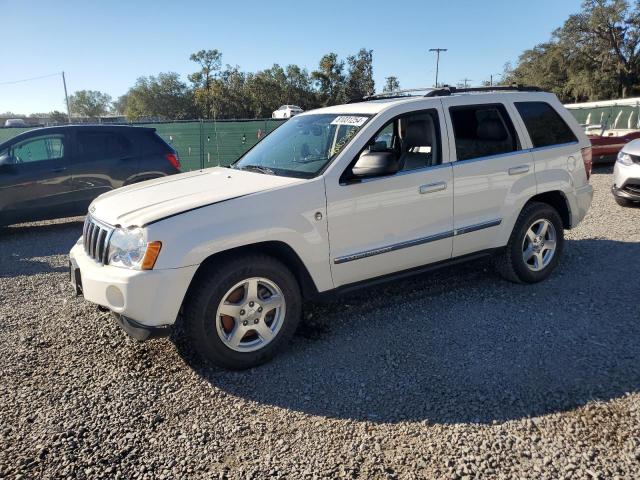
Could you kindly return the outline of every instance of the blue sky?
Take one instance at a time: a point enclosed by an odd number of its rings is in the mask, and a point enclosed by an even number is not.
[[[427,50],[434,47],[447,47],[449,51],[441,55],[440,82],[455,84],[465,77],[478,85],[492,74],[500,74],[506,61],[514,62],[523,50],[543,41],[572,13],[579,11],[581,0],[405,1],[271,1],[212,2],[208,1],[88,1],[0,0],[3,39],[1,48],[0,112],[30,113],[64,109],[64,95],[60,78],[54,77],[16,84],[1,83],[65,71],[70,92],[83,89],[102,90],[115,98],[126,92],[139,76],[174,70],[185,77],[196,68],[189,60],[189,54],[200,49],[216,48],[223,52],[223,61],[249,71],[266,68],[275,63],[283,65],[295,63],[313,70],[324,53],[334,51],[343,58],[363,47],[373,49],[376,89],[381,91],[385,76],[396,75],[403,88],[430,86],[435,79],[435,56]]]

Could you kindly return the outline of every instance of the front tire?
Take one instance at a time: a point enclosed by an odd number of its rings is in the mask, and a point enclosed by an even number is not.
[[[633,202],[625,198],[614,196],[615,200],[618,205],[624,207],[629,207],[633,205]]]
[[[537,202],[531,202],[524,207],[517,220],[508,243],[503,252],[496,257],[495,263],[498,273],[506,279],[515,283],[535,283],[546,279],[556,267],[562,254],[564,245],[564,229],[562,221],[557,211],[548,204]]]
[[[251,255],[242,258],[222,261],[199,276],[185,303],[184,316],[184,328],[187,341],[204,360],[224,368],[237,370],[254,367],[271,359],[284,348],[296,330],[301,314],[301,292],[294,275],[278,260],[264,255]]]

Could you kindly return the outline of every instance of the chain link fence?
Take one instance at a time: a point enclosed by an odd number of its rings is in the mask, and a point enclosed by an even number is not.
[[[182,166],[183,171],[188,171],[222,165],[226,166],[233,162],[262,138],[282,124],[284,120],[264,119],[256,120],[203,120],[160,122],[131,123],[126,125],[151,127],[155,128],[158,134],[178,152]],[[25,131],[33,129],[33,127],[20,128],[12,127],[0,128],[0,144]]]

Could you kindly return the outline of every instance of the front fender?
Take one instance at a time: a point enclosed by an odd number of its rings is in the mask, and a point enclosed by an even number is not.
[[[176,215],[148,226],[148,240],[153,241],[158,240],[162,242],[162,249],[155,268],[162,269],[199,265],[212,255],[235,248],[268,241],[277,241],[285,243],[295,252],[305,265],[318,290],[322,291],[333,288],[329,263],[329,246],[326,219],[326,201],[324,183],[320,177],[283,188],[260,192],[225,201]],[[320,220],[316,218],[318,212],[321,216]]]

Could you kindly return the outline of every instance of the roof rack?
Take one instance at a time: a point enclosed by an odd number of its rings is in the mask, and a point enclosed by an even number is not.
[[[467,87],[460,88],[446,85],[442,87],[438,88],[429,87],[398,90],[390,92],[383,92],[358,98],[349,99],[346,103],[354,103],[385,99],[403,98],[410,97],[412,93],[427,91],[424,97],[431,97],[448,96],[458,93],[504,91],[539,92],[543,90],[535,86],[529,86],[518,84],[511,85],[489,86]]]
[[[528,86],[517,84],[513,85],[489,86],[469,87],[461,88],[446,86],[437,89],[433,89],[423,96],[427,97],[448,96],[457,93],[481,92],[504,91],[536,92],[544,91],[537,86]]]
[[[426,87],[422,88],[417,88],[397,90],[389,92],[381,92],[366,96],[349,99],[346,103],[353,103],[369,101],[377,100],[382,99],[388,99],[409,97],[411,93],[430,91],[435,89],[432,87]]]

